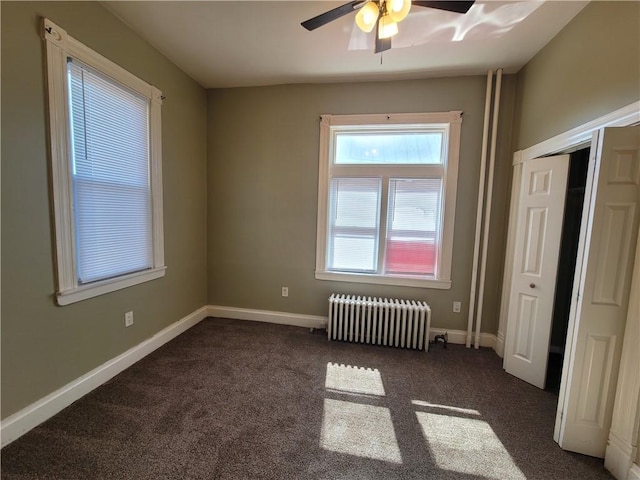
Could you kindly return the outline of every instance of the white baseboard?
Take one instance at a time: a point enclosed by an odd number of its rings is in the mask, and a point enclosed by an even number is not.
[[[433,340],[434,336],[437,335],[447,333],[448,341],[449,343],[458,344],[466,344],[466,340],[467,332],[462,330],[456,330],[436,328],[431,327],[430,330],[430,340]],[[489,347],[495,350],[496,348],[496,336],[488,333],[481,333],[480,338],[480,347]]]
[[[640,480],[640,467],[639,465],[634,463],[629,470],[628,473],[626,480]]]
[[[504,334],[503,332],[498,331],[496,337],[496,341],[494,350],[495,350],[499,357],[504,358],[505,341]]]
[[[235,307],[215,306],[210,305],[208,308],[208,315],[214,317],[256,321],[311,328],[326,328],[328,320],[327,317],[310,315],[240,308]],[[466,338],[466,331],[435,328],[430,328],[430,339],[432,341],[435,335],[447,333],[449,343],[458,344],[465,344]],[[485,347],[492,347],[495,351],[496,343],[496,335],[485,333],[481,333],[480,340],[480,346]]]
[[[621,438],[612,430],[609,434],[608,443],[605,454],[604,465],[607,470],[618,480],[626,480],[630,468],[633,462],[632,454],[633,448],[628,442]]]
[[[207,307],[202,307],[162,330],[150,338],[78,378],[41,399],[10,416],[1,422],[0,428],[1,446],[4,447],[10,443],[53,416],[85,395],[106,382],[150,353],[198,323],[208,316]]]
[[[235,307],[217,306],[211,305],[207,307],[208,316],[222,318],[245,320],[279,324],[311,328],[326,328],[328,320],[327,317],[311,315],[272,311],[240,308]]]

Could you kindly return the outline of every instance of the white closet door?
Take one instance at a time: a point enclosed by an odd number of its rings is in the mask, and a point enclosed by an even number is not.
[[[637,240],[640,197],[640,127],[619,128],[606,128],[600,132],[595,162],[589,208],[583,219],[584,232],[581,236],[577,271],[580,277],[575,280],[567,344],[569,354],[565,362],[558,416],[560,423],[558,442],[563,449],[603,458],[610,427],[623,338],[630,296],[632,271]],[[636,291],[631,295],[638,296],[640,292]]]
[[[561,239],[569,161],[568,155],[532,159],[524,163],[522,171],[513,269],[504,360],[504,367],[507,372],[540,388],[544,388],[553,311],[560,244]]]

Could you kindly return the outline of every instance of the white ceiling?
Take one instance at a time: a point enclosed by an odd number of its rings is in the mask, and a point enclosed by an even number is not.
[[[310,33],[301,26],[301,22],[342,4],[346,1],[334,1],[107,1],[102,3],[204,87],[209,88],[299,83],[420,78],[438,76],[484,74],[487,70],[502,67],[506,73],[516,73],[589,2],[583,1],[512,1],[478,0],[465,15],[414,6],[406,19],[399,24],[400,33],[393,38],[393,48],[382,54],[373,53],[374,33],[364,34],[355,25],[353,12]]]

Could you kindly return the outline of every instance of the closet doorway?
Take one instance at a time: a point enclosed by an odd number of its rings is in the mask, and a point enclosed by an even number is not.
[[[585,147],[570,153],[569,171],[567,183],[560,249],[551,328],[551,334],[544,388],[557,394],[559,393],[570,312],[571,302],[576,264],[588,169],[590,147]]]

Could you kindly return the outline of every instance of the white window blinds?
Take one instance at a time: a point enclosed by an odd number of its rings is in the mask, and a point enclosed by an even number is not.
[[[67,70],[69,86],[70,129],[72,157],[71,169],[78,283],[83,284],[151,268],[153,264],[153,254],[149,146],[149,103],[148,99],[69,57],[67,63]]]
[[[330,211],[329,268],[333,270],[367,272],[374,272],[377,268],[381,183],[381,178],[333,178],[331,182],[330,199]]]
[[[427,178],[423,179],[390,179],[387,235],[385,261],[385,273],[434,275],[436,268],[436,253],[439,246],[440,232],[441,198],[442,180],[438,178]]]

